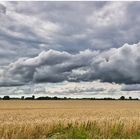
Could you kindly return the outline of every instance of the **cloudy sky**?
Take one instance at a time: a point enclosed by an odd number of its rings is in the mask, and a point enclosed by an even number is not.
[[[15,96],[29,96],[33,94],[36,96],[46,96],[89,97],[119,97],[122,95],[136,97],[140,98],[140,18],[140,2],[0,2],[0,96],[6,95]]]

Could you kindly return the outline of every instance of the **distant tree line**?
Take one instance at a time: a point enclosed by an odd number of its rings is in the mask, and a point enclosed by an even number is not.
[[[60,97],[56,97],[58,96],[51,97],[47,96],[43,97],[43,96],[35,98],[35,97],[33,94],[31,97],[27,97],[21,96],[21,98],[17,97],[12,97],[8,96],[0,97],[0,100],[140,100],[138,98],[134,98],[130,97],[129,98],[125,98],[125,96],[121,96],[121,97],[117,99],[113,98],[74,98],[62,97],[64,98]]]

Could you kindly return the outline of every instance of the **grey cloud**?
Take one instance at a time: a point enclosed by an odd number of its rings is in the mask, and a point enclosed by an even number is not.
[[[1,74],[0,81],[2,87],[2,83],[7,86],[8,85],[10,86],[9,82],[11,82],[11,85],[15,85],[15,83],[25,84],[30,83],[53,82],[58,82],[67,81],[71,82],[99,80],[103,82],[131,84],[140,83],[139,68],[140,70],[140,58],[139,54],[140,48],[140,43],[132,45],[125,44],[119,48],[114,48],[103,52],[97,51],[86,50],[76,54],[71,54],[67,52],[62,52],[53,50],[45,51],[41,53],[37,56],[32,58],[22,58],[10,64],[5,68],[1,71],[0,76]]]
[[[123,91],[139,91],[140,89],[140,84],[133,84],[131,85],[123,85],[121,89]]]
[[[117,49],[112,49],[108,51],[102,53],[98,56],[96,60],[92,62],[92,67],[93,67],[88,74],[83,76],[88,77],[90,78],[86,80],[92,79],[91,80],[95,79],[99,79],[103,82],[109,82],[122,83],[129,84],[140,83],[139,70],[140,66],[139,62],[140,56],[139,57],[140,44],[138,44],[130,45],[126,44],[121,47]],[[81,78],[82,80],[82,77]]]
[[[20,59],[6,67],[6,69],[2,71],[1,76],[2,74],[2,78],[0,79],[3,79],[8,82],[10,80],[22,82],[26,83],[31,82],[60,82],[66,80],[68,80],[68,77],[72,70],[73,69],[74,69],[85,66],[89,64],[91,59],[95,56],[97,52],[91,52],[88,50],[80,53],[76,55],[73,55],[66,52],[62,52],[51,50],[49,51],[40,53],[37,57],[31,58],[24,58]]]
[[[6,7],[4,5],[0,4],[0,14],[6,14]]]
[[[17,55],[10,54],[5,55],[5,59],[10,55],[11,55],[10,60],[14,61],[16,59],[22,57],[31,57],[36,55],[44,50],[46,51],[52,49],[60,51],[64,51],[75,54],[82,50],[88,49],[104,50],[109,49],[113,47],[117,48],[121,46],[126,42],[132,44],[138,42],[140,37],[139,32],[139,26],[140,22],[138,14],[139,16],[140,2],[6,2],[6,16],[4,16],[0,22],[1,27],[0,32],[0,39],[7,41],[3,46],[3,50],[7,49],[11,51],[13,50],[17,52]],[[25,49],[28,49],[28,52],[26,53]],[[43,44],[43,47],[40,45]]]

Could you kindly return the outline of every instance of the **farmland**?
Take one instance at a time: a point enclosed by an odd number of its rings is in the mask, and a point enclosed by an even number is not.
[[[12,100],[8,101],[0,100],[0,138],[140,138],[140,101],[118,101],[120,100],[114,101],[80,100],[58,100],[60,101],[48,100],[40,101],[36,100],[32,101],[18,100]]]

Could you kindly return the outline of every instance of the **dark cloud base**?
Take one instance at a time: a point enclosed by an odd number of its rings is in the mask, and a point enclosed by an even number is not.
[[[89,50],[81,51],[76,54],[71,54],[67,52],[62,52],[53,50],[45,51],[41,52],[38,56],[31,58],[21,58],[14,62],[8,65],[8,66],[1,70],[0,86],[14,86],[18,83],[17,85],[21,85],[31,83],[45,83],[43,82],[51,83],[55,83],[65,81],[74,82],[99,80],[103,82],[116,83],[120,84],[122,83],[127,84],[131,84],[140,83],[140,77],[139,73],[140,65],[140,54],[139,56],[140,48],[140,43],[132,45],[126,44],[119,48],[113,48],[103,52],[97,51],[93,51]]]

